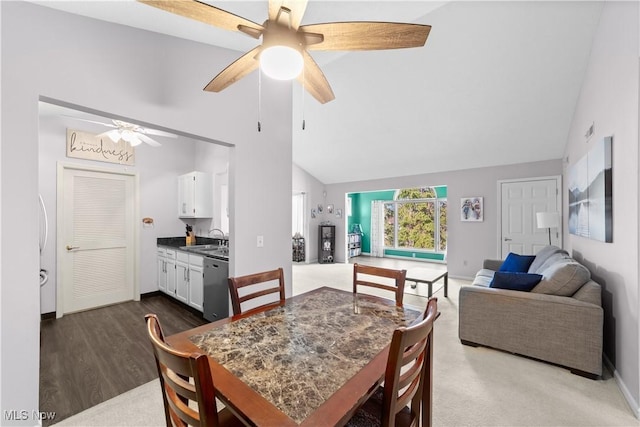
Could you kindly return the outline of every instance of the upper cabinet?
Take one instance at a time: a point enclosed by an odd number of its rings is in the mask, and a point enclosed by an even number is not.
[[[213,175],[208,173],[195,171],[178,177],[178,216],[181,218],[213,218]]]

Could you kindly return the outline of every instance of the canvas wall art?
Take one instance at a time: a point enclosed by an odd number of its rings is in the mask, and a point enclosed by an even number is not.
[[[568,224],[570,234],[584,237],[605,242],[613,242],[612,227],[612,137],[607,137],[600,141],[582,158],[570,167],[568,175],[568,193],[569,213]]]
[[[470,222],[478,222],[483,221],[483,197],[466,197],[461,199],[461,221]]]

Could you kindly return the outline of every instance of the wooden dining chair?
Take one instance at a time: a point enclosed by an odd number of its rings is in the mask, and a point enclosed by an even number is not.
[[[437,309],[437,298],[431,298],[428,302],[423,319],[415,325],[396,329],[393,334],[384,379],[384,385],[379,387],[373,394],[357,411],[347,424],[348,427],[375,426],[394,426],[431,427],[432,423],[433,325],[438,314]]]
[[[397,307],[403,305],[404,290],[406,275],[406,270],[397,270],[379,267],[363,265],[355,262],[353,270],[353,293],[356,294],[358,286],[367,286],[390,291],[394,293]],[[375,279],[361,277],[362,275],[375,276],[383,278],[392,279],[395,281],[395,285],[372,282]]]
[[[260,297],[274,293],[279,293],[279,300],[277,301],[264,304],[251,308],[251,310],[270,305],[277,305],[285,300],[284,277],[283,268],[279,268],[271,271],[257,273],[238,277],[233,277],[228,279],[229,287],[234,315],[242,314],[241,304],[247,301]],[[240,289],[244,288],[249,286],[253,287],[248,289],[257,289],[254,291],[240,295]],[[277,286],[265,288],[265,286],[258,286],[268,282],[278,282]]]
[[[184,353],[171,348],[164,340],[164,334],[156,314],[146,314],[146,318],[148,334],[152,345],[158,371],[163,398],[167,427],[184,427],[188,426],[205,427],[232,427],[245,425],[225,407],[218,413],[215,397],[215,390],[207,356],[199,353]]]

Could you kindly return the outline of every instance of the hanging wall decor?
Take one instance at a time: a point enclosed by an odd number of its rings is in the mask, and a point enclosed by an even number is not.
[[[461,221],[468,222],[479,222],[483,221],[483,197],[465,197],[461,199]]]
[[[584,156],[569,168],[568,175],[568,193],[569,213],[568,224],[570,234],[584,237],[605,242],[612,242],[612,153],[612,137],[606,137],[598,143]]]
[[[109,138],[105,136],[101,136],[86,132],[71,129],[67,129],[66,153],[67,157],[128,165],[134,165],[135,161],[135,149],[128,143],[123,140],[115,143]]]

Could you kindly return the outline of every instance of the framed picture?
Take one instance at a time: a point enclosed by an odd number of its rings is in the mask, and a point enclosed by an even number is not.
[[[311,217],[312,219],[316,218],[316,209],[314,208],[312,209],[311,210]]]
[[[337,210],[336,208],[336,217],[341,218],[342,218],[342,209],[338,208]]]
[[[609,243],[613,241],[612,226],[612,193],[612,137],[605,137],[604,139],[594,144],[591,150],[569,168],[568,179],[568,190],[569,212],[568,224],[570,234]]]
[[[465,197],[461,199],[461,221],[466,222],[483,222],[483,197]]]
[[[334,209],[334,205],[333,204],[329,204],[327,207],[327,212],[330,214],[332,214]]]

